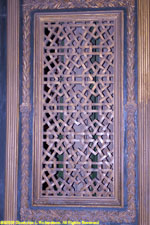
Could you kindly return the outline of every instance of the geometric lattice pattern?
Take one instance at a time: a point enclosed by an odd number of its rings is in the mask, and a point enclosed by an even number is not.
[[[42,170],[41,179],[41,196],[57,196],[106,197],[113,197],[114,193],[114,55],[115,51],[114,36],[114,20],[108,18],[99,20],[66,21],[44,22],[43,64],[43,126]]]

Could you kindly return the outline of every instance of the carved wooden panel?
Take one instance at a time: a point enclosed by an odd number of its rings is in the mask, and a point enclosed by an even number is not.
[[[136,224],[136,199],[135,134],[135,117],[136,107],[134,83],[135,77],[134,67],[135,63],[135,1],[114,0],[110,1],[98,0],[86,1],[24,0],[22,4],[23,14],[23,62],[22,101],[20,109],[22,113],[22,128],[21,201],[20,214],[22,220],[50,220],[75,220],[98,221],[102,223]],[[109,21],[112,21],[113,28],[108,36],[108,30],[105,37],[101,37],[103,30],[97,28],[103,25],[104,21],[110,26]],[[108,107],[111,112],[112,122],[105,113],[105,107],[101,108],[100,98],[104,98],[103,105]],[[124,74],[124,81],[122,76],[123,68],[123,44],[127,51]],[[92,32],[94,28],[103,41],[105,50],[102,50],[102,43],[96,38],[97,34]],[[111,44],[115,46],[113,51],[108,47],[111,35],[115,36]],[[33,118],[33,131],[32,144],[30,139],[31,133],[30,118]],[[111,170],[108,177],[104,171],[102,179],[101,176],[105,166]],[[96,143],[95,150],[91,146],[83,147],[90,143],[90,138],[92,143]],[[111,126],[111,130],[102,120],[102,115]],[[81,206],[84,210],[73,209],[68,206]],[[70,130],[65,133],[62,129],[60,122],[65,129],[71,125]],[[126,24],[125,37],[125,42],[123,42],[124,23]],[[105,151],[102,150],[103,146],[111,140],[111,147],[106,144]],[[77,8],[84,8],[83,13],[76,12]],[[126,155],[124,168],[122,163],[124,152]],[[32,178],[29,170],[31,162],[33,170]],[[87,52],[83,51],[84,41],[87,45]],[[86,103],[79,102],[78,93]],[[102,130],[96,131],[95,121]],[[85,170],[81,176],[79,172],[82,166]],[[104,133],[104,135],[95,135],[94,131]],[[77,30],[77,21],[83,25]],[[106,51],[110,53],[111,57],[106,59]],[[87,163],[88,167],[84,168],[81,162]],[[88,21],[92,28],[87,31]],[[67,27],[60,24],[68,21]],[[57,29],[62,27],[62,31],[57,34]],[[88,96],[85,95],[84,89],[88,89]],[[71,182],[71,186],[67,181],[67,174]],[[89,38],[84,36],[84,31],[88,33]],[[52,118],[53,122],[48,119],[46,113]],[[31,196],[30,183],[32,183],[32,199]],[[30,85],[32,81],[33,74],[33,91]],[[126,87],[126,97],[122,98]],[[71,36],[66,35],[69,28]],[[108,89],[108,80],[112,88]],[[88,135],[83,135],[84,131],[88,131]],[[108,153],[112,160],[106,158]],[[101,91],[104,84],[105,92]],[[75,140],[81,140],[79,145]],[[78,77],[78,70],[82,76]],[[33,93],[33,107],[31,97]],[[67,146],[71,150],[67,153]],[[62,86],[65,80],[66,87]],[[53,35],[49,36],[47,30]],[[110,61],[112,56],[115,61]],[[115,80],[109,80],[111,76]],[[44,84],[48,87],[44,90]],[[126,113],[122,113],[125,107]],[[91,153],[95,156],[90,158]],[[32,48],[34,43],[34,54]],[[125,119],[126,125],[122,123]],[[88,187],[89,182],[92,189]],[[125,189],[121,187],[124,183]],[[123,178],[124,173],[127,179]],[[105,19],[101,19],[102,14]],[[88,127],[92,127],[91,132]],[[67,161],[63,158],[67,156]],[[98,189],[101,184],[102,189]],[[88,196],[84,196],[85,191]],[[98,180],[99,184],[94,183]],[[34,59],[32,64],[32,55]],[[84,179],[85,175],[88,181]],[[62,188],[65,183],[65,189]],[[65,205],[69,207],[64,209]]]
[[[94,206],[107,205],[122,205],[122,174],[123,134],[122,130],[123,126],[123,74],[122,70],[123,64],[123,25],[122,12],[93,12],[83,13],[39,14],[35,15],[35,67],[34,77],[36,94],[34,100],[35,113],[34,124],[35,128],[34,145],[33,149],[36,163],[34,169],[33,180],[34,204],[69,205],[90,205]]]
[[[150,34],[149,30],[150,4],[149,0],[141,0],[137,1],[133,0],[90,0],[86,1],[82,0],[69,0],[65,1],[61,0],[8,0],[3,2],[7,3],[7,124],[5,182],[5,198],[5,220],[19,220],[23,221],[27,224],[29,220],[38,222],[39,220],[48,221],[59,221],[63,225],[63,220],[86,221],[91,223],[98,220],[99,224],[142,225],[150,225],[149,207],[150,209],[149,194],[149,118],[149,86],[150,82],[149,69]],[[52,207],[34,206],[31,202],[32,198],[30,194],[31,188],[31,167],[32,161],[31,153],[33,149],[31,146],[32,127],[30,122],[32,117],[35,112],[32,107],[32,64],[33,44],[32,33],[33,29],[32,25],[34,12],[47,12],[58,11],[55,9],[64,9],[68,12],[70,8],[81,8],[88,11],[88,8],[102,10],[103,7],[108,10],[125,10],[125,24],[127,25],[125,31],[125,46],[127,63],[125,63],[124,84],[124,102],[126,110],[124,114],[126,119],[124,124],[125,132],[124,138],[126,159],[124,168],[125,172],[124,185],[126,189],[126,201],[119,210],[118,206],[117,208],[107,209],[107,207],[98,209],[84,208],[84,210],[67,208]],[[138,11],[138,80],[138,115],[139,119],[138,128],[138,158],[136,149],[136,114],[135,85],[134,81],[136,78],[135,74],[136,62],[135,56],[136,50],[136,40],[135,36],[136,26],[136,11]],[[22,99],[19,95],[19,81],[22,77]],[[19,96],[22,102],[20,109],[22,115],[19,120]],[[18,132],[23,137],[18,149]],[[21,25],[23,25],[22,32],[19,32],[19,20],[22,20]],[[138,174],[136,168],[136,158],[138,159]],[[23,70],[19,74],[19,64]],[[136,191],[137,183],[139,191],[138,196]],[[1,217],[3,209],[3,202],[1,205]],[[43,121],[41,121],[41,130],[43,130]],[[19,121],[21,121],[21,130],[19,127]],[[41,61],[41,68],[43,68],[43,61]],[[114,122],[115,120],[115,108],[114,110]],[[40,92],[42,97],[43,88]],[[136,181],[139,176],[139,183]],[[34,106],[37,101],[34,100]],[[1,148],[5,150],[2,144]],[[4,3],[3,10],[6,6]],[[41,105],[45,104],[44,100]],[[43,151],[42,145],[40,150]],[[43,69],[39,74],[43,73]],[[114,89],[114,97],[115,95],[115,87]],[[43,165],[41,161],[39,165]],[[6,17],[6,14],[1,17]],[[43,86],[41,81],[41,88]],[[137,205],[137,198],[139,201]]]

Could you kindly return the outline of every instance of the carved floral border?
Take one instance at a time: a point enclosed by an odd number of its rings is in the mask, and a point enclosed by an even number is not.
[[[135,196],[136,192],[135,187],[135,121],[135,114],[137,106],[135,100],[134,84],[135,74],[134,67],[135,61],[134,57],[135,53],[135,42],[134,38],[135,28],[135,0],[66,0],[23,0],[22,6],[23,8],[23,72],[22,103],[20,107],[20,110],[22,114],[22,159],[21,168],[22,172],[21,185],[21,211],[20,209],[21,220],[38,221],[42,220],[50,221],[54,220],[59,221],[67,220],[78,221],[82,220],[87,221],[113,222],[122,223],[130,223],[135,221],[136,213]],[[128,173],[127,182],[128,209],[123,211],[91,210],[87,209],[85,214],[84,210],[80,211],[68,209],[69,210],[56,209],[50,210],[37,210],[29,209],[28,200],[29,166],[29,141],[30,143],[29,134],[29,114],[31,110],[30,89],[30,56],[31,52],[30,43],[30,34],[31,12],[36,9],[41,10],[50,9],[85,8],[102,8],[105,7],[125,7],[127,10],[127,102],[126,106],[127,116],[127,169]]]

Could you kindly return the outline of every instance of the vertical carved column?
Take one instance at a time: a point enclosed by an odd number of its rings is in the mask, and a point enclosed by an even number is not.
[[[17,214],[17,181],[18,159],[18,130],[19,110],[18,106],[19,102],[19,0],[8,0],[7,3],[8,10],[7,13],[8,17],[7,18],[7,128],[6,151],[6,168],[5,191],[5,220],[16,220]]]
[[[150,223],[150,166],[150,111],[150,0],[139,0],[138,5],[138,46],[139,50],[138,59],[138,66],[139,78],[138,80],[139,84],[138,88],[139,92],[138,94],[139,108],[139,136],[138,140],[139,144],[139,221],[138,219],[140,225],[149,225]]]

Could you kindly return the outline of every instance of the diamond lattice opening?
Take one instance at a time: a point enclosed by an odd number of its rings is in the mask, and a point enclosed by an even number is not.
[[[114,97],[114,89],[113,85],[114,75],[114,20],[104,20],[100,21],[85,21],[71,22],[65,21],[44,23],[43,71],[43,130],[42,185],[42,195],[47,196],[100,196],[104,197],[113,195],[113,167],[114,161],[113,157],[114,151],[113,141]]]

